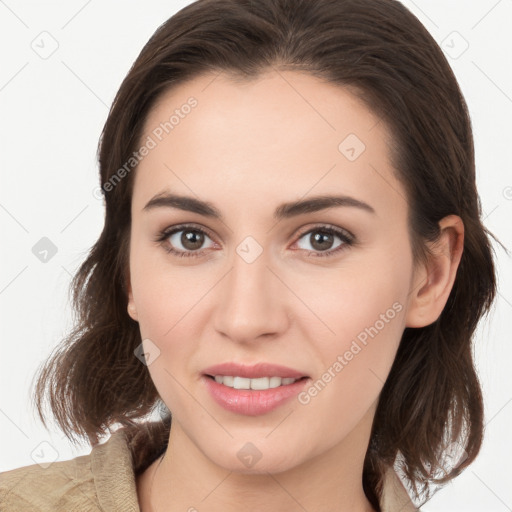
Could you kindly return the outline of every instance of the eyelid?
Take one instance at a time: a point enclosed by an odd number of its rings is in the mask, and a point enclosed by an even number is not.
[[[180,231],[184,231],[188,229],[192,231],[196,230],[205,234],[211,239],[215,242],[216,236],[210,230],[202,225],[194,223],[186,223],[180,224],[173,225],[163,229],[159,232],[162,236],[168,237],[175,233]]]
[[[355,240],[356,237],[350,231],[345,228],[326,223],[321,223],[319,224],[315,224],[311,226],[305,228],[297,234],[297,238],[301,238],[304,235],[312,231],[316,230],[320,231],[323,229],[327,230],[331,230],[335,232],[339,232],[345,235],[351,240]]]

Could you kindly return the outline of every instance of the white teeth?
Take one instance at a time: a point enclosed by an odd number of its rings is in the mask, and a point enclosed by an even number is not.
[[[235,376],[234,379],[233,383],[233,387],[236,389],[250,389],[251,385],[251,380],[252,379]]]
[[[233,387],[234,383],[234,377],[230,376],[226,376],[228,377],[225,377],[225,381],[227,386],[232,387]],[[224,381],[220,383],[224,383]]]
[[[264,390],[278,387],[282,385],[288,385],[300,379],[275,377],[247,378],[236,376],[225,376],[217,375],[214,377],[216,382],[236,389],[243,389]]]
[[[269,386],[270,388],[274,388],[280,386],[282,382],[282,379],[279,377],[270,377],[269,380]]]
[[[247,379],[249,383],[250,387],[250,389],[259,390],[264,390],[269,388],[269,380],[271,380],[267,377],[263,377],[261,378]]]

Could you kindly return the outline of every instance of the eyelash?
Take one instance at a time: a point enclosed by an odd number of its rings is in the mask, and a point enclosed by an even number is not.
[[[297,240],[299,240],[305,235],[315,232],[320,232],[338,236],[344,242],[336,248],[326,251],[308,251],[314,255],[313,257],[332,257],[336,255],[340,252],[355,244],[355,237],[347,231],[325,225],[321,225],[308,230],[300,234]],[[199,257],[203,251],[202,250],[194,251],[179,251],[174,249],[165,243],[170,236],[181,231],[187,231],[200,233],[212,238],[209,233],[202,229],[189,224],[185,224],[171,228],[167,228],[159,232],[154,242],[160,243],[166,252],[179,257]]]

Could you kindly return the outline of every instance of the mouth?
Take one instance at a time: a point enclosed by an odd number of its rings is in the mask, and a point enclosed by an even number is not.
[[[303,390],[311,378],[302,371],[273,363],[262,362],[251,365],[233,362],[225,362],[205,369],[202,374],[203,382],[212,399],[219,405],[233,413],[251,416],[266,414],[290,401],[295,396]]]

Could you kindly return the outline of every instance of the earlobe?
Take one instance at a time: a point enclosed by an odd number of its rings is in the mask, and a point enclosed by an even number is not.
[[[406,327],[424,327],[433,323],[439,318],[445,306],[454,283],[458,267],[462,256],[464,241],[464,226],[461,218],[455,215],[449,215],[439,222],[441,232],[439,240],[429,246],[432,253],[426,265],[424,265],[417,271],[411,287],[409,305],[406,317]]]
[[[131,283],[128,286],[128,299],[127,310],[129,315],[134,321],[138,321],[137,309],[136,308],[131,287]]]
[[[133,302],[129,302],[128,305],[127,309],[130,316],[134,321],[138,321],[137,311]]]

